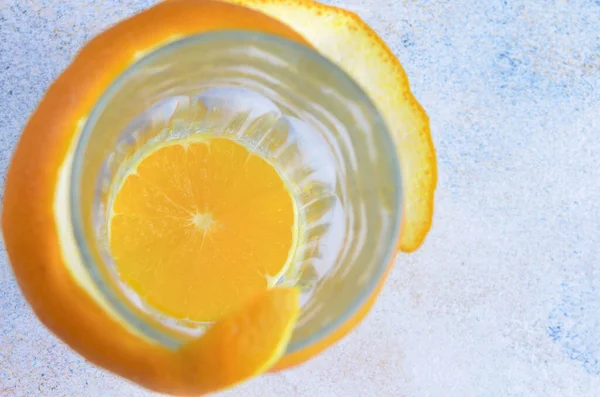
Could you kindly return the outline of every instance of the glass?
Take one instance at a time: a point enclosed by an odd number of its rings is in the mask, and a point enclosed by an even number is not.
[[[138,54],[139,59],[116,80],[102,96],[85,122],[73,159],[70,187],[71,217],[76,243],[94,285],[108,305],[137,332],[159,343],[174,348],[205,330],[205,325],[168,317],[147,305],[120,280],[110,254],[106,230],[112,183],[122,177],[123,166],[152,142],[182,138],[190,134],[207,134],[228,137],[259,153],[274,165],[291,186],[298,210],[300,232],[291,270],[278,282],[283,285],[298,285],[302,290],[302,311],[288,348],[288,354],[319,341],[349,319],[373,291],[396,251],[402,212],[400,171],[394,143],[379,113],[364,92],[339,68],[309,48],[271,35],[237,31],[226,31],[202,34],[177,40],[147,54]]]

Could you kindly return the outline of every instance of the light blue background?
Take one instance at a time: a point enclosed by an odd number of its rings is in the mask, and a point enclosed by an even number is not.
[[[401,255],[382,295],[370,316],[351,336],[311,362],[295,370],[256,379],[222,396],[377,396],[416,397],[599,396],[600,387],[600,0],[506,1],[345,0],[328,2],[357,11],[387,42],[406,68],[415,94],[429,114],[439,160],[439,180],[434,227],[421,251],[411,255]],[[154,1],[0,0],[0,163],[2,179],[22,127],[51,81],[59,74],[86,40],[116,21],[146,7]],[[0,259],[0,396],[147,396],[146,392],[87,363],[61,343],[38,323],[20,294],[3,250]]]

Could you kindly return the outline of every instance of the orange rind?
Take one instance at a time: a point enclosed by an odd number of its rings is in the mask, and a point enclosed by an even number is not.
[[[86,119],[108,86],[141,56],[182,37],[219,30],[251,30],[275,35],[310,46],[335,63],[359,83],[377,106],[396,142],[402,169],[404,197],[404,219],[399,249],[408,252],[418,249],[431,225],[436,177],[436,162],[426,114],[411,93],[406,75],[398,61],[379,37],[353,13],[307,0],[226,0],[231,4],[205,0],[170,0],[161,3],[110,28],[86,44],[71,64],[53,83],[28,121],[14,155],[7,175],[2,214],[3,235],[9,258],[22,291],[40,320],[61,339],[91,362],[152,390],[179,395],[197,395],[225,388],[270,369],[282,369],[301,363],[333,344],[360,322],[370,309],[383,285],[383,279],[364,305],[342,326],[316,343],[287,355],[283,355],[298,314],[298,292],[294,289],[274,288],[260,294],[245,306],[215,323],[204,336],[186,343],[178,350],[171,350],[142,336],[110,307],[86,274],[72,234],[68,206],[68,186],[74,149]]]

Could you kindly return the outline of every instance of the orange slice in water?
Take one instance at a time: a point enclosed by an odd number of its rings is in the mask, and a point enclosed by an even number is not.
[[[295,246],[296,213],[294,201],[285,183],[272,165],[240,144],[225,138],[207,138],[202,141],[186,139],[153,148],[130,169],[114,198],[109,230],[110,246],[121,278],[149,304],[163,313],[178,318],[201,322],[214,322],[260,291],[272,286],[289,262]]]

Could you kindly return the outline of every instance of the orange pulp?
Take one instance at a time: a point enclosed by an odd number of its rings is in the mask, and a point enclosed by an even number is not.
[[[146,302],[163,313],[176,318],[202,322],[212,322],[226,315],[257,292],[271,287],[285,270],[295,246],[296,211],[292,196],[278,172],[268,161],[239,144],[226,138],[206,138],[202,140],[179,140],[165,143],[146,154],[125,177],[113,200],[111,217],[109,221],[109,243],[120,278]]]

